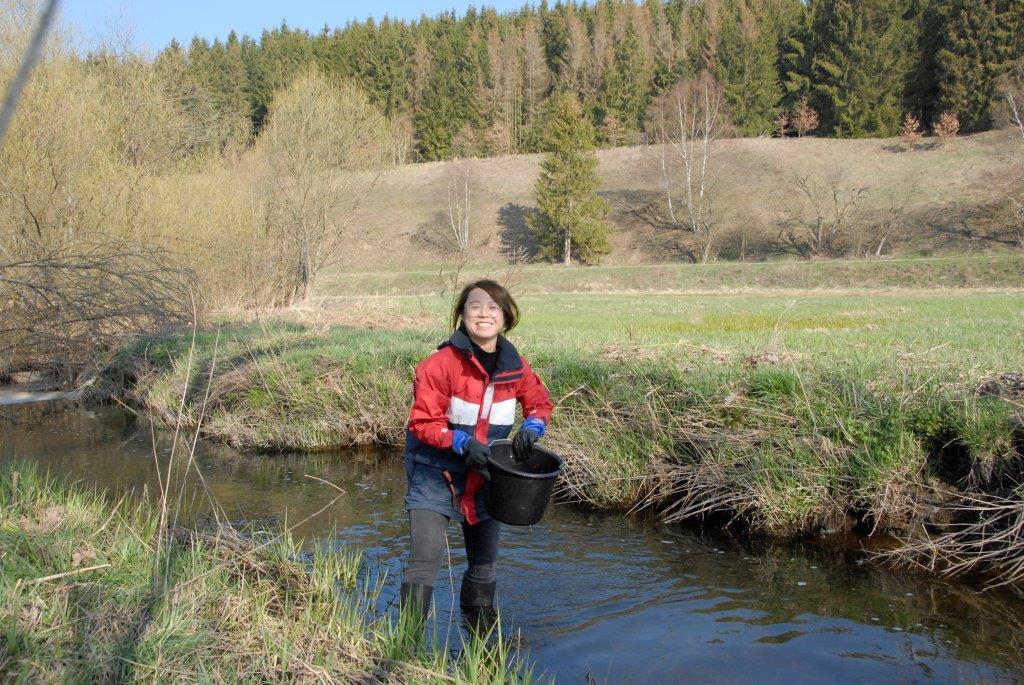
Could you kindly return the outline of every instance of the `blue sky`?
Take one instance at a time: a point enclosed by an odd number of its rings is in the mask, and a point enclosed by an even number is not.
[[[502,12],[530,3],[519,0],[490,0],[485,3],[462,0],[388,0],[384,2],[365,2],[314,0],[249,0],[242,2],[235,0],[173,0],[169,2],[130,0],[61,0],[61,11],[64,18],[78,26],[87,45],[94,43],[98,37],[110,37],[112,26],[122,27],[114,34],[123,38],[123,27],[129,27],[133,44],[154,53],[174,38],[185,45],[195,34],[210,39],[226,36],[233,28],[238,34],[259,35],[262,29],[277,27],[284,19],[292,26],[318,32],[326,22],[330,27],[341,26],[351,19],[361,20],[369,16],[379,19],[386,14],[396,18],[415,19],[422,14],[433,15],[452,9],[461,14],[470,5],[490,5]]]

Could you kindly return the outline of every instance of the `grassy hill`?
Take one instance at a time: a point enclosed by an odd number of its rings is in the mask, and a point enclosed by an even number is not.
[[[895,140],[771,139],[733,139],[720,141],[716,156],[718,207],[721,218],[720,257],[760,259],[784,256],[777,242],[779,219],[809,211],[793,181],[807,174],[824,184],[831,174],[840,174],[839,190],[868,189],[853,218],[849,240],[852,255],[874,254],[876,246],[875,225],[890,206],[908,197],[906,226],[888,241],[884,253],[927,255],[1014,249],[1015,236],[998,214],[1016,178],[1006,153],[1018,144],[1006,132],[994,131],[909,151],[899,151]],[[352,240],[338,267],[339,271],[430,269],[451,261],[451,249],[446,249],[448,186],[458,163],[440,162],[401,166],[385,173],[349,224]],[[659,146],[615,148],[598,152],[602,194],[613,207],[614,249],[603,264],[622,265],[683,261],[685,242],[677,232],[654,226],[649,216],[663,200]],[[524,218],[531,206],[541,155],[520,155],[471,160],[471,260],[478,264],[502,263],[518,248],[532,249]]]

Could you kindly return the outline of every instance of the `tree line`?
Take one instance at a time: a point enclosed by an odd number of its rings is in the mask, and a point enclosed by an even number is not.
[[[371,19],[313,33],[283,25],[254,37],[229,34],[225,41],[194,38],[186,48],[173,42],[158,54],[155,65],[207,95],[202,102],[242,140],[263,126],[274,95],[312,63],[328,76],[356,82],[383,113],[396,121],[414,141],[419,159],[433,160],[462,155],[492,155],[541,151],[544,146],[543,114],[549,102],[568,92],[578,99],[602,146],[623,144],[654,133],[653,118],[660,101],[679,82],[707,72],[722,86],[725,113],[735,135],[756,136],[780,132],[780,122],[809,107],[818,115],[815,134],[839,137],[892,136],[908,114],[930,128],[947,111],[957,117],[965,134],[994,126],[993,103],[999,78],[1024,52],[1024,4],[1018,0],[809,0],[600,0],[595,4],[546,1],[505,14],[486,7],[409,21]]]

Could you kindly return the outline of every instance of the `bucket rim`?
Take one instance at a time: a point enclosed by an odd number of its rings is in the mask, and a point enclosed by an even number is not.
[[[535,444],[533,449],[542,451],[555,459],[558,465],[557,470],[548,472],[541,474],[529,473],[511,469],[504,465],[496,461],[491,457],[488,458],[488,466],[495,468],[502,472],[521,478],[533,480],[547,480],[557,478],[564,470],[565,464],[563,459],[555,452],[540,445]],[[497,439],[488,443],[489,448],[498,445],[512,445],[512,439]]]

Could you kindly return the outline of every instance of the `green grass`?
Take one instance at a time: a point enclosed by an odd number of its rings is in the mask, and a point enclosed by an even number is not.
[[[528,357],[553,351],[614,355],[618,351],[685,362],[698,360],[736,362],[769,349],[787,353],[798,368],[838,366],[885,366],[892,372],[918,370],[940,373],[981,375],[998,371],[1024,368],[1024,296],[1016,292],[895,292],[872,294],[819,293],[796,296],[767,291],[755,294],[570,295],[524,296],[517,298],[524,313],[522,324],[512,336]],[[439,297],[412,300],[394,299],[385,303],[393,322],[435,320],[434,336],[441,337],[448,303]]]
[[[65,486],[24,466],[0,470],[0,680],[7,682],[200,682],[209,683],[326,682],[527,683],[532,679],[529,665],[514,661],[506,639],[470,640],[454,658],[447,647],[423,645],[422,631],[404,621],[374,615],[371,609],[380,587],[368,587],[361,578],[361,554],[351,550],[320,550],[305,558],[286,533],[248,538],[230,530],[159,535],[159,517],[151,504],[122,500],[113,506],[104,497]]]
[[[795,290],[977,288],[1024,288],[1024,255],[1010,253],[971,256],[861,260],[738,262],[721,262],[704,265],[684,264],[657,264],[630,266],[599,266],[566,268],[553,265],[535,265],[512,270],[506,265],[496,265],[491,268],[470,267],[460,275],[463,282],[485,276],[508,282],[517,294],[639,292],[729,292],[766,289]],[[405,271],[329,272],[322,277],[316,292],[329,305],[339,300],[362,296],[429,296],[442,290],[450,281],[450,269],[440,264],[436,269]]]
[[[918,497],[937,486],[996,493],[1021,476],[1021,399],[978,396],[978,383],[997,374],[1024,371],[1024,299],[1019,291],[1024,259],[1005,256],[889,262],[793,262],[739,265],[527,269],[516,275],[523,320],[511,337],[545,380],[558,407],[547,443],[567,458],[561,495],[609,510],[649,506],[663,509],[670,519],[722,517],[763,533],[788,536],[854,528],[894,532],[913,524]],[[187,398],[184,418],[207,435],[242,448],[262,450],[329,450],[356,444],[402,444],[414,366],[445,336],[450,294],[416,295],[435,273],[361,275],[347,296],[301,314],[314,322],[310,328],[287,323],[224,326],[219,334],[202,332],[187,371],[188,336],[149,341],[123,353],[109,377],[135,370],[131,396],[173,422],[181,396]],[[713,274],[719,284],[770,282],[770,288],[678,292],[680,281]],[[585,291],[600,281],[612,292],[564,292],[567,282]],[[359,296],[355,293],[395,289],[395,296]]]
[[[545,380],[558,406],[549,442],[566,456],[568,469],[563,493],[599,507],[674,506],[681,494],[655,476],[668,472],[667,483],[698,477],[685,496],[702,502],[700,492],[732,492],[731,498],[700,512],[739,515],[760,531],[784,536],[851,526],[849,513],[892,531],[907,523],[912,510],[911,491],[945,474],[950,445],[966,451],[971,469],[950,482],[958,487],[988,487],[1018,467],[1014,437],[1020,411],[1012,400],[977,396],[973,388],[990,375],[1024,368],[1024,301],[1015,293],[957,291],[950,293],[764,295],[592,295],[524,296],[520,301],[526,317],[513,337]],[[431,330],[369,330],[337,326],[319,334],[293,325],[233,326],[199,335],[188,371],[188,336],[150,341],[124,353],[116,368],[139,367],[134,397],[173,421],[181,396],[188,397],[184,414],[193,426],[203,413],[202,432],[241,448],[264,450],[329,450],[357,444],[402,444],[413,367],[442,338],[445,302],[436,298],[390,300],[386,306],[394,322],[436,320]]]

